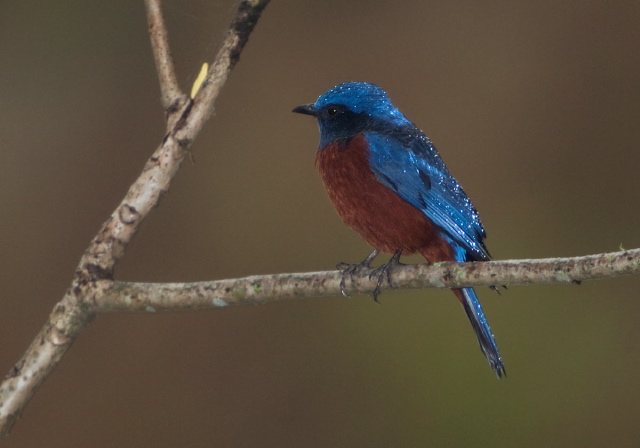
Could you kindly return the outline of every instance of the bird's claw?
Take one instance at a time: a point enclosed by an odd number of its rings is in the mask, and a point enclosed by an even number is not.
[[[500,288],[499,290],[498,286],[490,286],[490,290],[491,289],[499,295],[501,295]],[[500,285],[506,290],[509,288],[505,285]]]
[[[402,249],[396,251],[388,262],[372,270],[369,274],[369,280],[373,280],[377,276],[377,281],[376,286],[372,294],[375,302],[379,303],[378,298],[383,283],[386,277],[388,285],[393,288],[391,277],[391,270],[400,264],[399,260],[402,252]],[[349,297],[346,287],[346,278],[348,275],[353,282],[353,276],[361,271],[365,269],[371,269],[370,263],[378,254],[379,250],[374,250],[366,259],[359,263],[351,264],[341,262],[336,265],[337,269],[342,271],[342,275],[340,283],[340,290],[344,297]]]
[[[340,289],[343,296],[348,298],[350,296],[346,288],[346,277],[348,276],[353,283],[353,276],[359,271],[370,268],[370,263],[365,261],[359,263],[349,264],[345,262],[339,262],[335,267],[342,272],[340,284]]]
[[[349,276],[351,281],[353,281],[353,275],[364,269],[370,269],[370,264],[373,259],[377,256],[379,252],[378,250],[374,250],[369,256],[359,263],[351,264],[344,262],[339,262],[335,267],[342,272],[340,284],[340,288],[341,292],[344,297],[350,297],[350,296],[346,289],[346,277]]]
[[[372,294],[373,298],[376,303],[379,303],[378,298],[383,283],[386,277],[387,284],[392,288],[394,287],[391,277],[391,271],[397,266],[401,264],[399,261],[402,250],[397,250],[388,262],[384,264],[377,268],[373,269],[369,275],[369,279],[373,280],[376,276],[377,278],[376,286]]]

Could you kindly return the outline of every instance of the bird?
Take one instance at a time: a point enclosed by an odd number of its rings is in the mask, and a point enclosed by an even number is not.
[[[399,264],[401,255],[420,254],[430,263],[487,261],[491,258],[484,242],[486,234],[478,213],[460,185],[448,170],[431,140],[393,104],[385,91],[376,85],[365,82],[345,82],[319,96],[315,103],[298,106],[292,112],[314,116],[317,120],[320,136],[315,162],[329,197],[341,219],[375,249],[359,264],[338,263],[338,268],[342,270],[341,290],[346,296],[345,277],[368,267],[380,252],[392,254],[389,261],[370,272],[379,278],[373,295],[376,300],[384,279],[391,284],[390,271]],[[451,289],[462,305],[477,337],[481,350],[499,379],[506,376],[506,370],[493,335],[474,289],[467,287]]]

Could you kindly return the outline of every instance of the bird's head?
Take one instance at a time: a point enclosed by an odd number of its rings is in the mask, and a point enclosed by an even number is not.
[[[368,130],[374,130],[382,126],[405,126],[412,123],[391,103],[386,93],[379,87],[373,84],[362,82],[347,82],[334,87],[319,97],[315,103],[296,107],[293,112],[311,115],[317,118],[321,135],[320,148],[337,139],[347,138]]]

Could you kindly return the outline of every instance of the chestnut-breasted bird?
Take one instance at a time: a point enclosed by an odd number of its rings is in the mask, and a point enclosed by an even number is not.
[[[315,103],[297,107],[292,111],[317,117],[320,131],[320,142],[316,157],[316,164],[330,198],[340,217],[375,249],[362,263],[345,268],[342,275],[352,273],[359,267],[368,266],[380,251],[393,254],[392,259],[378,270],[379,285],[402,254],[420,253],[429,263],[448,261],[464,262],[489,260],[489,254],[483,242],[486,235],[476,210],[460,185],[449,172],[436,149],[427,136],[399,111],[380,87],[366,82],[347,82],[331,89],[319,97]],[[451,289],[461,302],[476,334],[482,351],[499,378],[505,376],[506,372],[492,333],[473,288]]]

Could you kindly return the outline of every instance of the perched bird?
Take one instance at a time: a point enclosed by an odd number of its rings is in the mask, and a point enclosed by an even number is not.
[[[375,249],[362,263],[343,266],[342,288],[344,294],[344,277],[370,264],[380,251],[393,254],[389,262],[374,271],[378,276],[378,284],[374,294],[375,299],[384,278],[389,279],[389,272],[399,261],[401,254],[419,253],[430,263],[449,261],[463,262],[489,260],[489,254],[483,242],[486,235],[476,210],[459,184],[449,172],[436,149],[429,139],[393,105],[385,92],[378,86],[363,82],[347,82],[333,88],[319,97],[315,103],[297,107],[292,111],[317,117],[320,133],[320,141],[316,157],[316,164],[330,199],[344,222],[361,235]],[[499,378],[507,374],[492,333],[473,288],[451,289],[461,302],[477,336],[482,351]]]

